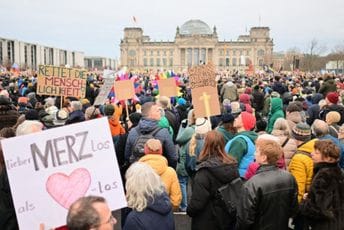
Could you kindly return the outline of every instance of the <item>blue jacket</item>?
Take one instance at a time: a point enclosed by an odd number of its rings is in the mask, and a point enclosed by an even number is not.
[[[166,128],[163,128],[157,132],[155,136],[155,138],[160,140],[162,144],[163,148],[163,155],[167,158],[168,162],[168,165],[174,168],[175,170],[177,163],[177,156],[175,147],[171,136]],[[127,141],[125,148],[125,159],[128,163],[132,152],[134,143],[138,137],[138,132],[134,129],[133,129],[129,132],[128,136]],[[158,121],[153,120],[145,118],[141,118],[141,119],[138,125],[139,128],[142,133],[146,132],[150,132],[155,129],[158,125]]]
[[[158,230],[162,229],[167,230],[174,230],[175,228],[174,219],[173,215],[172,208],[169,198],[166,193],[156,196],[150,201],[148,201],[147,207],[141,212],[136,211],[134,210],[129,213],[127,217],[124,225],[123,230]]]

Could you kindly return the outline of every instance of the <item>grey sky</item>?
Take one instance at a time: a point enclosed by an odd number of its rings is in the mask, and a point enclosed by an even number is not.
[[[261,26],[270,26],[270,35],[274,40],[274,51],[283,51],[296,46],[303,52],[307,51],[311,39],[316,38],[322,46],[326,46],[329,53],[337,45],[344,45],[344,0],[338,0],[251,0],[213,0],[209,1],[181,0],[160,1],[156,0],[98,0],[94,1],[88,0],[0,0],[0,18],[1,26],[0,37],[12,38],[24,41],[38,43],[64,49],[84,51],[85,55],[104,56],[114,58],[119,57],[119,44],[123,34],[123,28],[134,25],[132,17],[135,16],[138,22],[138,26],[142,27],[145,35],[149,35],[152,40],[173,40],[177,26],[181,26],[184,22],[190,19],[199,19],[205,22],[211,27],[216,26],[220,40],[235,40],[240,34],[244,34],[253,26],[259,26],[259,17]]]

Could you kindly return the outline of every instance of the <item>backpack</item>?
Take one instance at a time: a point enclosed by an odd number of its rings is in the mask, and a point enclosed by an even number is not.
[[[255,155],[254,157],[255,149],[256,151],[255,145],[252,140],[248,137],[244,135],[238,135],[234,137],[234,138],[227,142],[226,147],[225,145],[225,150],[227,153],[228,155],[232,142],[238,138],[243,138],[245,141],[247,145],[247,151],[243,156],[240,162],[238,162],[238,166],[240,177],[244,177],[245,174],[249,165],[254,161]]]
[[[144,147],[146,142],[150,139],[154,138],[157,133],[161,130],[161,127],[157,127],[150,132],[148,133],[142,133],[138,126],[135,129],[138,134],[138,136],[133,145],[133,150],[129,160],[131,164],[132,163],[136,161],[141,157],[144,155]]]
[[[243,193],[243,183],[240,176],[229,183],[222,186],[217,189],[215,193],[214,198],[212,209],[213,216],[214,216],[217,227],[216,229],[234,229],[236,223],[238,208],[239,203],[241,202],[241,198]]]

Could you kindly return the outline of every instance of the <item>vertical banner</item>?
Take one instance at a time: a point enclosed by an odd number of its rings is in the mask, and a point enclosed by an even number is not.
[[[165,96],[170,97],[178,96],[178,89],[176,85],[176,80],[173,78],[167,78],[169,79],[158,80],[159,95],[161,96]]]
[[[106,198],[112,211],[126,206],[124,191],[108,122],[106,118],[102,118],[22,136],[6,139],[1,141],[15,209],[20,229],[38,229],[41,222],[50,229],[66,224],[66,215],[71,204],[79,198],[88,195],[98,195]]]
[[[60,67],[43,65],[39,65],[37,84],[37,89],[36,94],[41,95],[62,96],[66,97],[70,96],[74,97],[81,98],[85,97],[86,89],[86,82],[87,78],[85,70],[62,67]]]
[[[104,83],[101,87],[99,93],[94,102],[94,105],[100,105],[104,104],[110,92],[114,82],[114,78],[106,78],[104,79]]]
[[[206,65],[202,65],[193,67],[188,71],[191,91],[192,95],[192,103],[194,107],[195,111],[195,117],[208,117],[221,114],[215,78],[215,66],[211,63],[207,63]]]

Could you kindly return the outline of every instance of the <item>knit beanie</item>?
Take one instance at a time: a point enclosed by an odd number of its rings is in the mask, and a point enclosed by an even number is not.
[[[301,141],[306,142],[310,140],[311,140],[311,129],[309,125],[305,123],[301,122],[295,126],[293,127],[292,132],[292,136],[297,140]]]
[[[195,129],[195,133],[198,134],[205,134],[209,131],[211,130],[211,126],[210,121],[204,118],[197,118],[196,120]]]
[[[162,153],[162,146],[160,140],[156,139],[149,139],[146,143],[144,147],[144,153],[147,154],[157,154],[161,155]]]
[[[241,94],[239,97],[239,102],[246,104],[250,104],[250,96],[248,94],[244,93],[245,94]]]
[[[255,127],[256,123],[256,119],[254,115],[251,113],[244,111],[245,112],[241,112],[241,115],[243,126],[246,131],[250,131],[251,130]]]
[[[339,95],[335,92],[331,92],[329,93],[328,93],[326,97],[328,101],[334,104],[337,104],[339,99]]]
[[[337,123],[341,120],[341,116],[340,113],[339,113],[336,111],[330,111],[330,112],[326,114],[326,123],[330,125],[336,123]]]
[[[113,116],[113,115],[115,111],[115,109],[113,105],[111,104],[107,104],[106,106],[105,104],[104,111],[104,115],[107,116],[111,116],[109,117]]]

